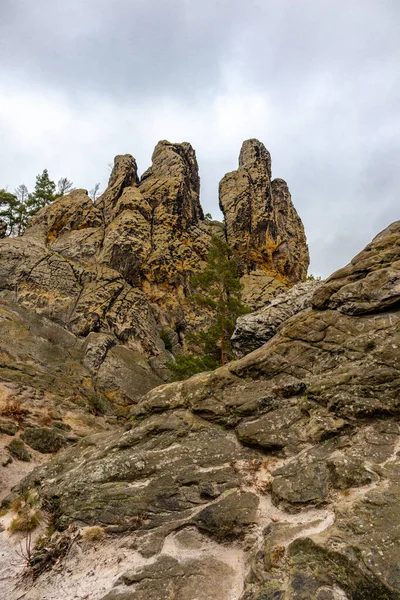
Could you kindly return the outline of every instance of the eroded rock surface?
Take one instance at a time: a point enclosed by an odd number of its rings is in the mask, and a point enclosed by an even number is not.
[[[263,308],[250,314],[242,316],[237,319],[235,330],[231,340],[233,349],[237,358],[240,358],[258,348],[265,343],[275,335],[279,326],[291,317],[301,311],[311,306],[311,300],[315,291],[323,283],[316,280],[314,281],[308,281],[295,285],[287,292],[280,294],[273,300]]]
[[[350,312],[324,304],[317,308],[322,293],[339,277],[335,274],[314,293],[313,306],[291,317],[265,345],[238,361],[180,383],[164,385],[153,390],[133,408],[131,428],[123,433],[101,433],[84,439],[29,475],[5,502],[5,506],[17,495],[33,488],[41,499],[43,510],[52,506],[57,527],[67,532],[75,528],[100,525],[106,534],[95,554],[81,541],[75,543],[75,552],[60,559],[59,566],[29,584],[21,583],[15,597],[24,592],[26,599],[55,598],[62,588],[65,598],[85,597],[75,581],[90,581],[92,600],[158,598],[246,600],[329,600],[399,600],[400,472],[399,390],[400,378],[400,320],[392,271],[400,252],[400,221],[383,231],[364,252],[373,253],[374,275],[370,278],[370,261],[356,275],[363,285],[352,288]],[[90,578],[95,556],[100,563],[108,556],[108,577]],[[376,277],[385,293],[376,296]],[[60,569],[74,574],[62,580]],[[344,291],[336,287],[336,298],[344,297]]]

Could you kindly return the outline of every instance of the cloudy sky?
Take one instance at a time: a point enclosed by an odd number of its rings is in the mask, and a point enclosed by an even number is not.
[[[203,208],[218,218],[218,182],[226,172],[235,169],[242,140],[256,136],[272,153],[273,176],[287,179],[295,205],[305,225],[311,253],[310,272],[324,277],[350,260],[376,233],[400,217],[399,155],[400,151],[400,0],[0,0],[0,186],[12,190],[22,182],[32,189],[36,174],[47,168],[54,180],[66,175],[78,187],[91,188],[99,180],[104,188],[114,154],[131,153],[137,158],[141,173],[149,166],[153,149],[158,140],[189,141],[196,150],[200,168]]]

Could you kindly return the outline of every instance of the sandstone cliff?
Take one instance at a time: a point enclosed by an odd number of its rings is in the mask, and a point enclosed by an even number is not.
[[[89,593],[92,600],[143,600],[169,598],[180,600],[399,600],[400,582],[398,565],[400,530],[399,392],[400,378],[400,318],[399,314],[400,220],[379,234],[348,266],[334,274],[314,291],[311,306],[289,318],[265,345],[238,361],[180,383],[164,385],[153,390],[132,409],[132,426],[122,434],[108,433],[90,436],[28,476],[5,502],[6,507],[19,495],[34,494],[44,511],[49,511],[58,529],[44,548],[33,553],[30,579],[22,581],[13,592],[13,583],[18,581],[18,568],[14,565],[15,578],[6,580],[6,598],[30,600],[83,597]],[[11,557],[15,541],[2,531],[0,538],[3,554]],[[88,541],[87,526],[102,526],[102,542]],[[12,509],[2,520],[6,525],[14,514]]]
[[[225,236],[239,257],[246,300],[254,309],[306,276],[308,252],[302,224],[292,204],[286,184],[280,180],[271,181],[270,157],[264,146],[255,139],[244,143],[241,153],[239,171],[225,176],[221,183],[220,200],[227,224],[205,220],[199,199],[200,184],[195,153],[189,143],[175,144],[163,141],[158,144],[153,154],[151,167],[139,178],[135,159],[129,155],[117,155],[106,192],[93,204],[85,190],[75,190],[42,210],[33,218],[23,237],[0,240],[0,290],[3,297],[46,316],[81,338],[95,331],[114,336],[116,342],[147,356],[158,374],[163,374],[162,365],[170,358],[160,337],[160,330],[165,329],[176,348],[185,343],[185,333],[206,323],[208,314],[192,303],[190,281],[192,274],[204,266],[212,234]]]

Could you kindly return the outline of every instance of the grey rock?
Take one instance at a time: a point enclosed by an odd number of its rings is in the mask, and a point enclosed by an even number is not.
[[[31,460],[31,456],[27,450],[24,443],[21,439],[14,438],[10,443],[6,446],[12,456],[22,461],[28,462]]]
[[[5,435],[13,436],[17,433],[19,429],[18,425],[15,423],[6,419],[0,418],[0,433],[7,434]]]
[[[240,358],[245,355],[260,347],[271,339],[276,333],[280,325],[299,312],[311,306],[311,300],[315,291],[322,285],[322,281],[308,281],[295,285],[288,291],[280,294],[266,306],[250,314],[239,317],[236,322],[236,326],[231,341],[233,349],[237,358]]]

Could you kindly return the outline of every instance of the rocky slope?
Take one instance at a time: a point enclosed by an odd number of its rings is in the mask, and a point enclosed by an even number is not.
[[[303,226],[293,206],[286,184],[281,180],[272,181],[269,153],[258,140],[249,140],[243,144],[238,172],[226,175],[220,185],[220,200],[227,224],[205,220],[199,199],[200,183],[195,152],[189,143],[173,144],[163,140],[157,145],[152,158],[152,165],[139,180],[135,158],[129,155],[116,156],[107,191],[94,204],[83,190],[75,190],[42,210],[35,216],[23,237],[14,239],[7,238],[0,241],[0,292],[2,297],[34,310],[60,324],[79,337],[98,332],[113,335],[116,342],[147,356],[152,366],[162,375],[162,365],[171,358],[166,351],[159,332],[164,328],[176,349],[185,344],[185,332],[202,325],[207,319],[207,312],[192,304],[190,279],[194,272],[204,266],[212,235],[226,236],[240,258],[246,300],[254,308],[305,277],[308,264],[308,252]]]
[[[400,408],[400,220],[378,235],[348,266],[333,275],[314,292],[311,306],[286,320],[267,344],[238,361],[180,383],[164,385],[153,390],[132,409],[132,425],[123,433],[103,433],[87,437],[26,477],[5,502],[6,507],[19,496],[33,497],[59,531],[32,555],[26,581],[18,579],[18,567],[11,559],[15,540],[5,532],[0,534],[0,551],[15,576],[4,580],[7,599],[90,598],[94,600],[131,600],[169,598],[179,600],[347,600],[398,600],[400,596],[400,573],[398,565],[400,530],[400,440],[398,419]],[[7,526],[20,505],[15,502],[2,520]],[[97,536],[89,535],[91,525],[102,527]]]

